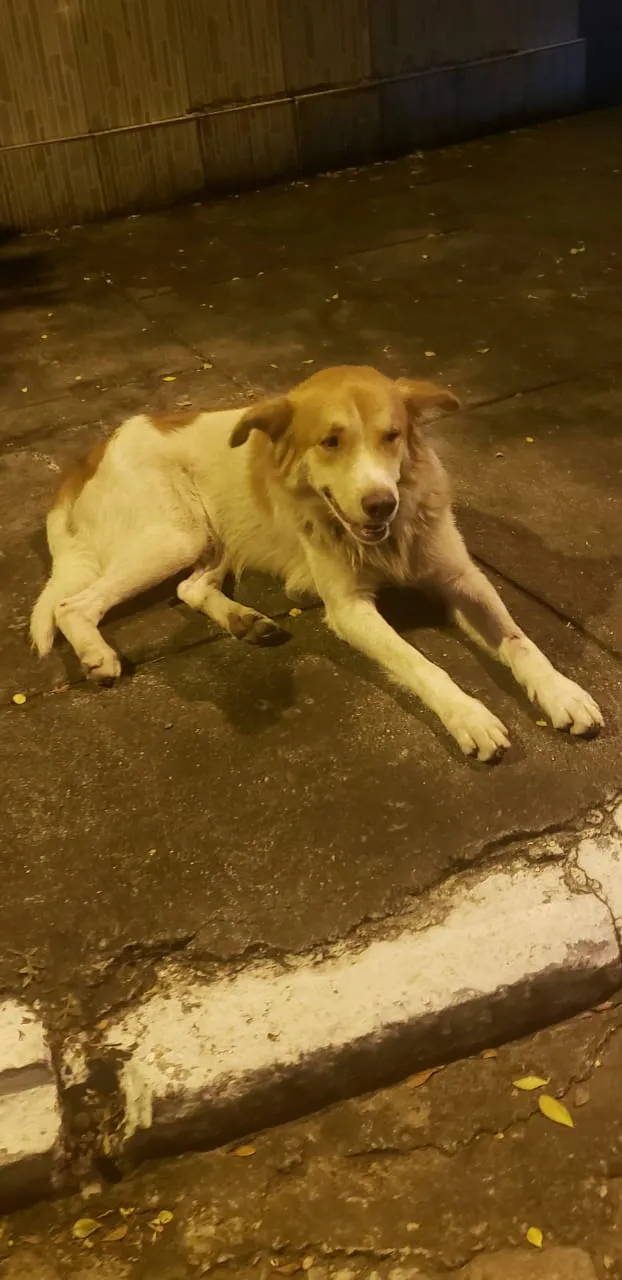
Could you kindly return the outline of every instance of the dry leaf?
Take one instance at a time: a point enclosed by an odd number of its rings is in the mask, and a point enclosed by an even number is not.
[[[302,1269],[304,1273],[310,1271],[314,1264],[315,1260],[314,1256],[308,1255],[302,1259]]]
[[[425,1083],[442,1068],[436,1067],[423,1070],[407,1078],[405,1082],[408,1087],[413,1088],[421,1087]]]
[[[532,1091],[539,1088],[544,1087],[550,1083],[550,1078],[546,1079],[536,1076],[526,1076],[513,1081],[514,1087],[520,1090],[527,1091]]]
[[[428,350],[424,352],[424,354],[427,358],[432,358],[436,356],[436,352],[431,350]]]
[[[103,1242],[117,1242],[124,1239],[128,1232],[128,1228],[127,1224],[121,1224],[110,1231],[107,1235],[103,1237]]]
[[[485,354],[489,353],[490,349],[489,347],[481,347],[476,349],[479,354]]]
[[[300,1262],[280,1263],[278,1259],[271,1259],[271,1265],[277,1275],[291,1276],[300,1272],[301,1268]]]
[[[547,723],[546,720],[537,720],[535,724],[539,727],[547,727]]]
[[[158,1217],[158,1221],[163,1225],[167,1225],[173,1221],[174,1215],[171,1211],[164,1209],[159,1212]]]
[[[608,1011],[614,1008],[614,1002],[611,1000],[605,1000],[595,1006],[595,1010],[601,1012]]]
[[[543,1233],[538,1227],[530,1227],[526,1234],[527,1241],[533,1246],[537,1248],[542,1248],[543,1242]]]
[[[498,1058],[498,1050],[494,1049],[488,1049],[481,1052],[481,1058],[485,1060],[494,1059]]]
[[[135,1207],[120,1207],[119,1210],[120,1216],[126,1219],[134,1215],[135,1211]]]
[[[247,1158],[256,1154],[256,1148],[250,1144],[243,1144],[233,1149],[230,1153],[237,1157],[242,1158]]]
[[[544,1094],[539,1097],[538,1102],[540,1110],[545,1117],[558,1124],[568,1127],[573,1128],[574,1124],[572,1117],[566,1107],[560,1101],[549,1095]]]
[[[294,607],[289,610],[289,616],[293,618],[297,618],[297,617],[301,616],[302,611],[300,608]]]
[[[75,1240],[85,1240],[95,1232],[101,1228],[101,1223],[94,1219],[87,1218],[83,1218],[77,1220],[74,1224],[72,1230],[72,1235]]]

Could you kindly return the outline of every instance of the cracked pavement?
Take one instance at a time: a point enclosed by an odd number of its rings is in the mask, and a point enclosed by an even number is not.
[[[309,1275],[312,1280],[618,1280],[622,1275],[622,1112],[618,1097],[622,1064],[622,1008],[617,999],[525,1039],[405,1080],[395,1087],[337,1105],[308,1119],[255,1135],[243,1147],[185,1156],[173,1162],[152,1162],[123,1183],[102,1191],[92,1184],[81,1196],[18,1214],[1,1224],[0,1253],[3,1280],[66,1280],[193,1280],[205,1274],[223,1280],[266,1280],[269,1275]],[[548,1121],[537,1108],[540,1090],[522,1092],[512,1082],[532,1074],[548,1081],[546,1092],[563,1101],[575,1121],[572,1130]],[[73,1223],[86,1216],[100,1224],[86,1246],[72,1239]],[[543,1231],[542,1252],[525,1242],[530,1226]],[[169,1221],[157,1223],[162,1209]]]
[[[531,833],[561,831],[619,787],[622,515],[620,412],[619,111],[608,111],[399,161],[161,213],[6,242],[2,248],[0,388],[2,392],[0,586],[5,623],[0,640],[4,886],[0,907],[2,989],[40,999],[58,1028],[82,1026],[142,993],[162,955],[183,955],[204,970],[266,954],[310,954],[353,934],[365,920],[390,919],[458,868],[474,866]],[[46,570],[42,522],[60,467],[126,413],[152,406],[231,404],[291,384],[315,364],[370,360],[394,374],[423,371],[458,390],[465,408],[436,429],[437,442],[454,478],[460,526],[522,624],[561,667],[587,685],[604,706],[608,728],[597,742],[577,744],[543,726],[502,671],[471,650],[421,600],[392,597],[385,607],[401,630],[509,723],[514,746],[502,768],[485,772],[463,761],[427,714],[324,630],[317,609],[287,620],[293,640],[277,653],[237,646],[176,602],[170,586],[116,612],[103,628],[124,655],[128,674],[112,692],[87,688],[65,646],[37,665],[26,647],[27,617]],[[249,579],[241,597],[284,619],[290,604],[273,583]]]

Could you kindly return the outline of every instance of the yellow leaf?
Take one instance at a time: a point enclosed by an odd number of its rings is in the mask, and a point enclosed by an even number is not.
[[[538,1102],[539,1108],[545,1117],[558,1124],[568,1127],[574,1127],[574,1122],[568,1110],[560,1101],[549,1095],[544,1094],[539,1097]]]
[[[26,696],[22,693],[15,693],[12,697],[13,703],[17,705],[24,705],[26,701]]]
[[[95,1232],[101,1228],[101,1223],[96,1220],[88,1218],[83,1218],[77,1220],[74,1224],[72,1230],[72,1235],[75,1240],[85,1240]]]
[[[526,1076],[513,1081],[514,1087],[520,1090],[527,1091],[532,1091],[536,1089],[544,1087],[550,1083],[550,1078],[546,1079],[536,1076]]]
[[[159,1222],[163,1225],[167,1225],[173,1221],[174,1215],[171,1211],[164,1209],[159,1212],[158,1217]]]
[[[546,720],[537,720],[535,724],[539,727],[547,727],[547,723]]]
[[[126,1219],[134,1215],[135,1211],[135,1207],[120,1207],[119,1210],[120,1216]]]
[[[300,608],[295,607],[289,610],[289,617],[296,618],[300,616],[302,612]]]
[[[247,1158],[256,1154],[256,1148],[250,1144],[245,1144],[233,1149],[230,1153],[240,1158]]]
[[[407,1078],[405,1082],[409,1088],[416,1088],[421,1086],[427,1082],[440,1068],[436,1067],[436,1068],[425,1069]]]
[[[172,382],[176,380],[176,376],[174,375],[165,375],[162,380],[166,382]]]
[[[104,1242],[115,1242],[123,1240],[128,1232],[128,1226],[125,1224],[121,1224],[110,1231],[107,1235],[103,1237]]]
[[[542,1248],[543,1242],[543,1233],[538,1227],[530,1227],[526,1234],[527,1241],[533,1246],[537,1248]]]

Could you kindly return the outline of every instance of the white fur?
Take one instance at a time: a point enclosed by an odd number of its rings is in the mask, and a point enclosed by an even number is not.
[[[388,460],[364,438],[344,453],[344,461],[327,460],[315,444],[296,469],[298,487],[312,475],[310,497],[277,482],[266,481],[267,503],[260,500],[252,477],[253,448],[230,448],[231,434],[243,415],[237,410],[202,413],[182,429],[161,431],[144,414],[128,420],[112,437],[95,472],[79,492],[58,502],[48,516],[47,533],[53,560],[53,571],[32,612],[31,642],[42,657],[50,650],[57,626],[65,634],[90,678],[109,681],[120,673],[120,662],[97,628],[102,617],[111,607],[187,567],[193,570],[177,589],[180,599],[240,637],[261,642],[278,636],[276,624],[230,600],[222,591],[225,575],[253,568],[280,578],[290,594],[310,593],[323,599],[330,628],[381,665],[394,680],[433,709],[464,752],[486,760],[497,758],[509,745],[506,729],[497,718],[396,633],[374,607],[375,590],[384,580],[422,580],[438,589],[466,630],[488,645],[556,725],[578,733],[596,732],[603,719],[591,697],[557,671],[515,624],[493,588],[470,559],[451,516],[442,467],[428,446],[410,499],[413,515],[405,525],[393,572],[389,556],[367,557],[347,535],[309,536],[306,505],[325,508],[318,491],[324,470],[351,520],[360,519],[360,500],[371,486],[398,492],[402,452]],[[439,513],[418,523],[418,513],[436,484]]]

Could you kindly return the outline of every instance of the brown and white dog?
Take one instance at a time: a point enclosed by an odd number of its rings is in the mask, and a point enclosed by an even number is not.
[[[57,626],[75,650],[89,679],[107,682],[121,673],[119,658],[97,629],[101,619],[113,606],[190,566],[193,572],[176,588],[180,599],[240,639],[265,644],[283,637],[275,622],[231,600],[222,590],[226,577],[250,568],[276,575],[295,598],[306,592],[322,599],[329,628],[378,663],[398,683],[433,710],[464,752],[490,762],[510,745],[505,727],[484,705],[460,689],[449,676],[401,638],[376,609],[375,594],[383,584],[417,584],[437,590],[460,625],[496,655],[557,728],[579,735],[596,733],[604,721],[590,694],[559,672],[517,626],[491,584],[471,560],[453,520],[446,473],[424,434],[424,418],[459,407],[454,394],[425,381],[388,378],[371,368],[346,366],[318,372],[285,395],[246,408],[160,418],[146,415],[132,417],[66,475],[47,520],[53,571],[33,610],[30,637],[40,656],[49,653]]]

